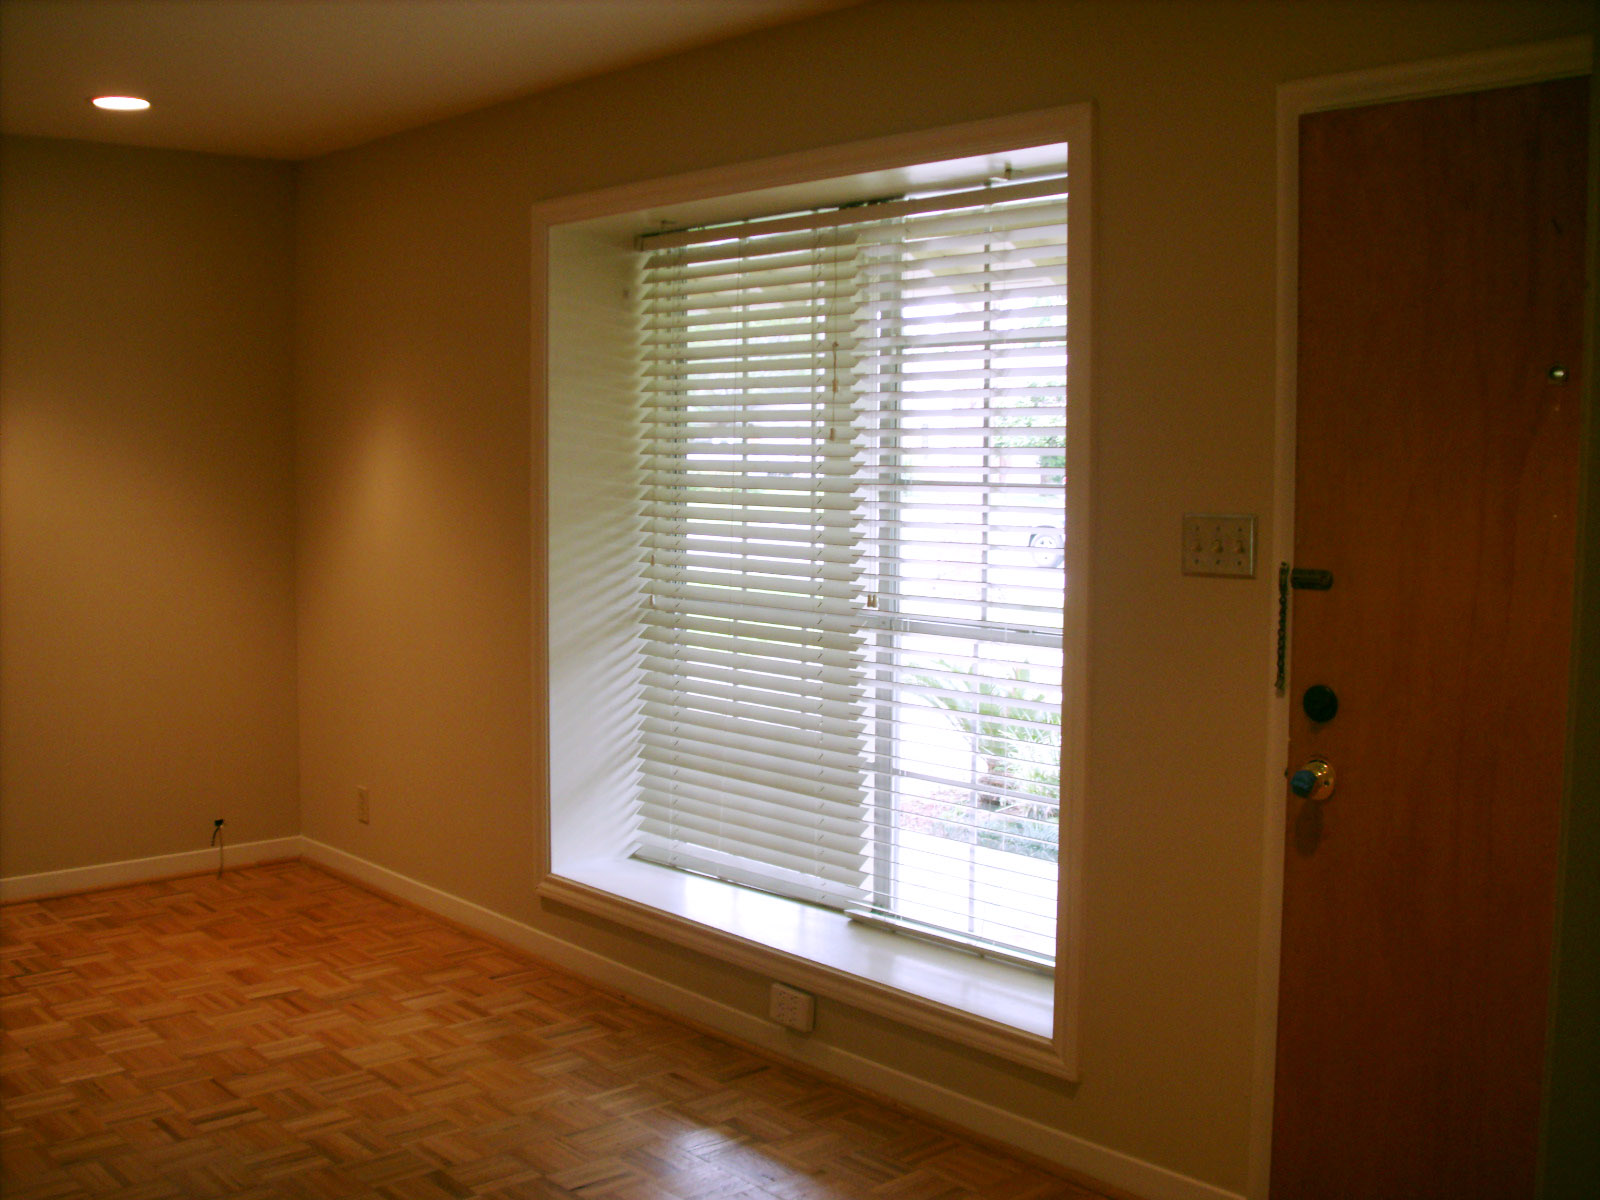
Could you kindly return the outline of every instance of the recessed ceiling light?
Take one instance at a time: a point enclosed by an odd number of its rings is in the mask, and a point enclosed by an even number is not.
[[[150,102],[138,97],[109,95],[96,97],[91,102],[98,108],[114,111],[140,111],[150,108]]]

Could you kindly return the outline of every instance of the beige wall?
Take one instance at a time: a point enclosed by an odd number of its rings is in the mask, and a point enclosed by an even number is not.
[[[292,428],[289,411],[293,177],[290,165],[9,137],[0,153],[0,699],[0,872],[7,877],[206,848],[214,817],[225,817],[234,842],[292,835],[299,828],[294,715]]]
[[[1084,100],[1096,104],[1097,233],[1091,740],[1081,1086],[1064,1087],[834,1006],[819,1017],[818,1038],[1104,1145],[1234,1190],[1246,1180],[1272,645],[1270,569],[1252,582],[1182,578],[1175,569],[1179,515],[1186,510],[1259,512],[1267,545],[1273,533],[1275,85],[1286,80],[1579,32],[1592,26],[1593,6],[1583,3],[1131,3],[887,0],[514,103],[307,164],[301,176],[298,315],[302,793],[306,834],[754,1012],[763,1004],[761,981],[534,902],[530,876],[544,801],[539,617],[543,507],[537,456],[530,475],[529,350],[528,205],[542,198],[830,143]],[[354,822],[355,786],[372,787],[373,824]]]

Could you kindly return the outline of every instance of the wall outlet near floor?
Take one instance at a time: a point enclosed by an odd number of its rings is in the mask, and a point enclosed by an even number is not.
[[[357,820],[363,824],[370,824],[371,819],[369,791],[367,787],[360,786],[356,788],[357,808]]]
[[[815,999],[812,994],[778,983],[771,984],[769,1016],[776,1023],[798,1032],[809,1033],[814,1028]]]
[[[1256,518],[1255,514],[1200,514],[1188,513],[1183,515],[1182,536],[1182,573],[1189,575],[1255,577]]]

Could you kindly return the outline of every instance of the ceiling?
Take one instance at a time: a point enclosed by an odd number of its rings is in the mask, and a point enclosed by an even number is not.
[[[480,107],[855,3],[861,0],[0,0],[0,131],[14,133],[286,159],[308,158]],[[88,102],[101,94],[134,94],[152,101],[149,111],[132,114],[102,113]]]

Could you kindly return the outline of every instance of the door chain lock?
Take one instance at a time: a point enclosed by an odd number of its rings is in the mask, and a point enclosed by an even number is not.
[[[1280,562],[1278,582],[1278,610],[1275,691],[1280,696],[1284,695],[1286,687],[1287,643],[1288,635],[1288,602],[1290,589],[1329,590],[1333,585],[1333,576],[1330,571],[1308,568],[1293,568],[1288,562]]]

